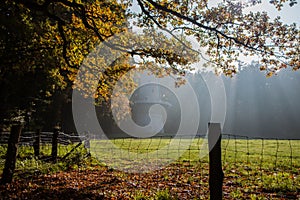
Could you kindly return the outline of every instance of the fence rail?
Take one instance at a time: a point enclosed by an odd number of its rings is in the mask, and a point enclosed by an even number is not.
[[[74,143],[79,142],[86,139],[86,137],[84,136],[72,135],[61,132],[59,134],[58,141],[60,144],[64,144],[66,145]],[[19,145],[33,145],[33,144],[36,140],[38,137],[37,133],[35,132],[22,132],[20,139]],[[50,143],[52,142],[53,132],[41,132],[40,137],[40,142],[44,144]],[[9,138],[10,132],[0,132],[0,145],[7,144]]]

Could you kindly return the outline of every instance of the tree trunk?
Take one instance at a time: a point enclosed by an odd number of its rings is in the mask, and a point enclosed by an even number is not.
[[[2,181],[1,179],[1,184],[5,184],[13,182],[12,181],[13,175],[14,173],[17,155],[18,148],[18,144],[19,142],[22,129],[22,125],[20,124],[16,125],[13,125],[11,129],[10,137],[9,138],[7,151],[6,155],[6,159],[5,166],[3,172]]]

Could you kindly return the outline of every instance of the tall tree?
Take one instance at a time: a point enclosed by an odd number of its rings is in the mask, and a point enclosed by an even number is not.
[[[300,68],[299,55],[300,51],[299,38],[299,29],[296,24],[287,25],[281,22],[279,17],[272,21],[266,12],[248,13],[243,13],[243,8],[259,3],[261,1],[246,1],[242,3],[237,0],[225,0],[212,7],[207,0],[180,1],[176,0],[137,0],[137,6],[141,9],[129,9],[133,2],[132,0],[111,1],[105,0],[30,0],[26,1],[20,0],[5,1],[1,5],[1,55],[5,58],[1,65],[1,83],[8,86],[7,93],[21,94],[19,91],[11,90],[9,88],[16,88],[12,77],[24,77],[15,82],[25,86],[24,81],[32,82],[37,77],[45,81],[38,80],[36,86],[28,92],[26,90],[26,98],[16,98],[11,95],[11,99],[26,99],[39,96],[43,99],[52,96],[59,102],[63,99],[60,91],[70,89],[75,86],[90,96],[91,91],[83,91],[88,87],[83,87],[79,84],[73,85],[78,69],[86,55],[100,42],[114,50],[122,51],[125,55],[121,62],[116,63],[96,76],[103,76],[97,89],[98,94],[92,94],[97,98],[108,100],[111,93],[111,87],[119,77],[134,66],[129,64],[130,56],[136,55],[144,58],[153,57],[155,62],[145,59],[146,67],[155,65],[154,71],[158,74],[165,72],[184,74],[184,70],[191,70],[190,64],[201,58],[227,75],[231,75],[237,71],[239,56],[260,55],[260,70],[266,70],[270,76],[279,69],[289,67],[295,70]],[[143,36],[136,36],[140,39],[131,38],[130,45],[126,42],[115,43],[108,41],[111,37],[119,33],[130,33],[131,23],[143,29]],[[201,49],[205,49],[205,52],[191,49],[191,44],[178,34],[196,38]],[[279,9],[288,2],[291,7],[298,2],[294,0],[273,0],[269,2]],[[178,54],[177,50],[180,45],[183,53],[190,49],[190,52]],[[162,45],[156,45],[158,37],[160,40]],[[3,99],[8,99],[9,95],[5,94]],[[28,72],[33,78],[28,80]],[[204,58],[203,53],[207,54],[209,58]],[[96,67],[95,62],[89,69]],[[17,107],[21,107],[20,103],[16,103]]]
[[[1,97],[2,101],[1,108],[1,119],[8,119],[17,115],[26,115],[35,109],[40,110],[51,102],[54,107],[53,118],[59,118],[61,108],[63,104],[69,96],[73,79],[83,59],[95,45],[99,39],[93,32],[82,25],[74,10],[59,3],[51,5],[46,9],[36,1],[25,1],[26,6],[19,2],[15,1],[6,1],[0,6],[1,12],[0,18],[1,24],[0,33],[0,37],[1,70],[0,77],[2,89]],[[97,19],[92,22],[101,27],[101,32],[108,37],[114,34],[122,31],[125,23],[124,18],[124,13],[120,11],[121,7],[117,3],[97,2],[90,3],[86,2],[84,7]]]

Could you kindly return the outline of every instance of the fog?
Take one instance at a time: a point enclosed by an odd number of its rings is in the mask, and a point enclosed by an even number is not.
[[[192,124],[197,124],[197,134],[206,134],[208,122],[218,122],[223,123],[222,133],[243,136],[263,138],[294,139],[300,139],[300,71],[292,71],[288,69],[282,70],[276,75],[269,78],[256,67],[250,67],[241,70],[233,78],[222,76],[216,78],[220,81],[207,81],[206,77],[216,77],[212,72],[188,74],[187,78],[197,97],[198,106],[192,105],[190,102],[191,97],[185,88],[187,84],[179,88],[162,86],[158,81],[154,84],[147,85],[137,88],[131,96],[132,116],[133,120],[140,126],[145,126],[150,123],[149,116],[149,110],[151,106],[151,101],[145,104],[134,101],[144,99],[143,95],[150,100],[155,92],[159,92],[155,96],[153,103],[159,103],[165,110],[165,123],[159,134],[172,136],[178,132],[180,123],[193,122]],[[126,137],[131,136],[120,130],[109,113],[108,105],[96,108],[98,120],[101,127],[108,137]],[[88,127],[90,123],[89,117],[83,116],[92,116],[90,112],[94,112],[85,109],[81,122]],[[223,88],[225,96],[218,96],[219,91],[214,89]],[[195,112],[200,112],[200,120],[196,121]],[[66,127],[74,124],[69,122],[62,124]],[[188,111],[188,116],[183,117],[182,113]],[[152,90],[151,87],[158,87],[160,90]],[[167,84],[174,86],[174,80]],[[223,107],[217,105],[224,105],[224,111],[219,108]],[[225,118],[219,117],[223,113]],[[141,77],[141,81],[146,77]],[[151,94],[146,93],[151,90]],[[185,134],[190,134],[188,130]]]
[[[229,78],[223,77],[227,96],[227,112],[225,124],[223,132],[249,136],[269,138],[279,138],[300,139],[300,106],[299,102],[300,96],[300,71],[282,70],[276,75],[269,78],[266,78],[264,73],[253,67],[251,67],[241,71],[238,75],[233,78]]]
[[[226,134],[231,134],[243,136],[265,138],[275,138],[300,139],[300,106],[299,102],[300,96],[300,71],[282,70],[277,75],[267,78],[264,72],[259,71],[256,67],[249,67],[241,70],[238,74],[231,78],[223,76],[219,78],[223,81],[226,97],[226,115],[222,132]],[[197,96],[199,105],[200,119],[198,130],[198,134],[205,134],[207,130],[207,123],[212,120],[212,104],[224,104],[224,99],[214,96],[213,100],[204,77],[211,76],[216,76],[212,73],[197,73],[195,74],[189,74],[187,78],[192,86]],[[167,120],[164,127],[164,134],[171,135],[177,132],[179,124],[184,122],[180,120],[193,120],[193,116],[186,119],[181,119],[181,112],[186,109],[190,109],[189,97],[187,96],[184,104],[180,107],[178,101],[178,95],[187,95],[189,94],[179,94],[177,90],[172,91],[164,87],[160,87],[160,93],[164,96],[164,100],[173,105],[165,108],[167,112]],[[211,84],[220,84],[220,82],[211,83],[210,81],[210,88],[215,88],[219,86]],[[144,118],[150,118],[146,114]],[[184,92],[184,89],[179,92]],[[139,88],[141,91],[143,88]],[[139,112],[137,109],[135,112]]]

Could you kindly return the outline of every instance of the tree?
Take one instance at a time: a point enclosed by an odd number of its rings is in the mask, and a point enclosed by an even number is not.
[[[1,12],[0,17],[1,26],[0,31],[1,36],[0,41],[1,69],[0,76],[2,93],[1,94],[1,120],[13,118],[19,115],[28,116],[30,112],[34,112],[35,107],[45,105],[49,100],[49,98],[56,88],[62,88],[65,86],[56,66],[59,65],[55,57],[51,57],[54,53],[54,48],[49,44],[45,45],[42,41],[42,38],[49,28],[47,24],[36,24],[30,23],[30,19],[28,13],[21,7],[10,1],[6,1],[0,5]],[[38,34],[33,30],[40,30],[40,34]]]
[[[299,30],[295,24],[288,25],[281,23],[279,16],[272,22],[266,12],[261,12],[245,14],[243,12],[244,7],[259,3],[261,1],[250,1],[244,4],[239,1],[224,0],[215,7],[209,7],[208,1],[204,0],[200,1],[190,1],[184,2],[163,0],[159,1],[147,0],[137,0],[142,11],[138,26],[156,26],[172,34],[177,31],[183,31],[187,35],[191,35],[197,39],[200,47],[207,48],[206,52],[209,56],[208,62],[220,69],[226,74],[229,75],[236,72],[237,63],[240,54],[247,56],[256,54],[260,56],[261,70],[267,70],[269,75],[282,68],[290,67],[296,70],[300,68],[299,57],[300,50],[299,39]],[[279,0],[275,1],[270,1],[279,11],[287,0]],[[298,2],[291,0],[289,5],[292,6]]]
[[[84,85],[77,84],[73,84],[79,68],[83,60],[99,41],[103,42],[114,35],[119,33],[128,31],[127,20],[125,16],[125,8],[127,4],[123,3],[100,1],[95,1],[78,3],[66,1],[46,1],[42,2],[36,1],[5,1],[1,8],[3,12],[1,20],[3,23],[1,37],[1,43],[3,59],[1,74],[1,82],[6,92],[2,95],[6,103],[2,104],[3,108],[4,120],[12,111],[17,111],[28,112],[29,104],[33,104],[41,110],[41,106],[31,100],[36,99],[48,100],[53,102],[52,114],[55,121],[60,121],[61,110],[63,103],[68,101],[71,89],[75,87],[82,92],[84,96],[89,97],[97,98],[99,102],[108,100],[111,93],[111,88],[122,74],[134,67],[129,64],[129,56],[125,56],[108,65],[101,74],[94,73],[99,67],[103,67],[106,64],[102,58],[97,59],[95,63],[90,63]],[[88,86],[88,77],[95,76],[102,77],[96,88]],[[124,47],[128,46],[126,42],[122,44],[114,44],[104,43],[111,48],[119,50]],[[144,50],[148,54],[158,54],[154,57],[162,56],[163,53],[154,52],[153,50]],[[171,58],[180,62],[180,58],[168,56]],[[23,88],[34,83],[34,87]],[[144,40],[151,41],[145,35]],[[98,91],[95,95],[94,88]],[[158,33],[156,37],[162,37]],[[108,54],[113,53],[108,50]]]
[[[1,69],[1,80],[7,81],[8,73],[15,72],[30,72],[36,76],[45,75],[46,83],[42,83],[29,97],[41,96],[42,100],[47,96],[62,102],[61,93],[67,93],[67,98],[72,87],[76,87],[89,97],[91,92],[73,83],[78,70],[84,58],[97,44],[101,43],[112,50],[121,51],[125,54],[122,61],[106,68],[103,73],[96,75],[102,78],[97,88],[97,93],[92,96],[107,101],[111,94],[111,88],[122,74],[135,67],[130,64],[131,56],[139,56],[144,59],[143,67],[155,66],[152,71],[158,74],[165,72],[184,75],[186,70],[191,70],[191,64],[201,58],[206,60],[208,64],[228,75],[236,73],[239,56],[260,55],[260,70],[266,70],[269,76],[282,68],[290,67],[295,70],[300,68],[299,54],[300,50],[299,39],[299,30],[296,24],[287,25],[282,23],[279,17],[272,21],[265,12],[243,14],[243,8],[261,2],[259,1],[249,1],[245,3],[235,0],[224,0],[216,6],[210,6],[207,0],[180,1],[176,0],[137,0],[138,11],[129,9],[133,2],[129,0],[114,1],[98,0],[40,0],[14,0],[12,1],[5,1],[1,8],[12,14],[2,16],[2,49],[1,55],[6,56]],[[144,30],[142,35],[134,36],[128,41],[117,43],[110,42],[109,38],[120,33],[129,33],[132,24]],[[298,2],[294,0],[274,0],[269,2],[279,9],[288,2],[291,7]],[[190,43],[181,35],[196,38],[199,45],[205,52],[192,49]],[[16,34],[15,24],[25,33],[11,38],[10,33]],[[166,44],[161,46],[155,45],[157,37]],[[179,46],[186,52],[179,54],[176,50]],[[149,57],[154,58],[154,62],[149,62]],[[207,54],[209,58],[204,58],[203,53]],[[94,62],[89,69],[96,67]],[[44,91],[41,95],[37,90]]]
[[[0,29],[0,37],[1,70],[0,77],[2,89],[1,97],[2,101],[1,108],[1,119],[9,119],[18,115],[26,115],[33,110],[40,111],[52,102],[53,108],[53,118],[59,118],[61,108],[63,103],[67,101],[70,95],[73,77],[83,59],[95,45],[99,39],[81,24],[73,11],[59,4],[54,5],[48,10],[43,10],[41,5],[33,1],[27,1],[25,7],[22,3],[15,1],[4,1],[0,7],[1,11],[0,20],[2,25]],[[100,16],[106,19],[107,23],[102,23],[100,18],[93,22],[102,27],[101,30],[105,34],[114,34],[114,32],[110,32],[114,25],[122,27],[120,28],[114,28],[115,32],[121,31],[124,23],[122,16],[122,12],[119,12],[120,7],[116,4],[94,2],[93,4],[85,3],[87,9],[91,12],[95,9],[95,5],[104,9],[98,9],[94,16]],[[115,11],[109,12],[110,8]]]
[[[183,31],[186,35],[190,35],[196,38],[199,42],[200,47],[206,47],[206,52],[210,57],[208,61],[222,70],[226,74],[230,74],[236,71],[235,61],[239,59],[239,54],[250,55],[257,54],[261,56],[261,69],[273,72],[284,67],[291,67],[295,70],[299,68],[299,30],[295,24],[287,25],[282,23],[279,17],[272,22],[266,12],[261,12],[245,14],[241,11],[244,7],[259,3],[261,1],[250,1],[247,3],[225,0],[214,7],[210,6],[206,0],[181,2],[176,0],[162,0],[158,1],[148,0],[138,0],[138,5],[142,12],[126,11],[132,2],[129,0],[124,0],[119,3],[115,2],[108,3],[104,1],[100,1],[104,6],[113,5],[119,5],[121,8],[114,8],[115,13],[123,13],[123,18],[127,17],[136,21],[137,26],[144,28],[155,27],[167,32],[177,39],[176,34],[179,31]],[[39,4],[34,1],[28,1],[15,0],[20,4],[35,12],[41,12],[54,20],[59,24],[67,23],[58,12],[51,10],[53,7],[60,6],[75,13],[82,26],[93,33],[100,41],[104,41],[115,33],[123,30],[119,28],[120,22],[118,19],[112,22],[116,25],[111,27],[110,31],[104,32],[100,26],[110,24],[109,22],[102,19],[102,23],[96,23],[97,16],[93,14],[100,2],[96,1],[90,1],[93,6],[92,9],[85,6],[85,1],[78,1],[58,0],[54,1],[46,0]],[[150,51],[146,49],[128,49],[127,46],[108,44],[113,48],[117,48],[132,54],[160,57],[168,58],[172,55],[166,50],[157,55],[156,50]],[[274,5],[279,11],[288,0],[274,0],[269,2]],[[298,3],[294,0],[289,0],[289,5],[292,6]],[[69,22],[69,26],[74,27],[79,24]],[[60,34],[68,31],[61,29]]]

